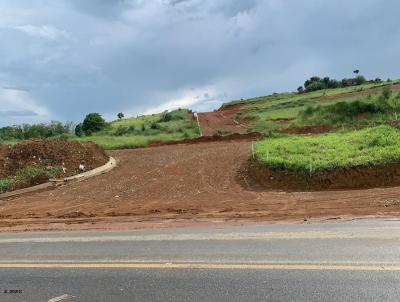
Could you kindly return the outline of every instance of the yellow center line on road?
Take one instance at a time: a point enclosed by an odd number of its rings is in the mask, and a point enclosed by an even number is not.
[[[199,269],[222,270],[234,269],[243,270],[329,270],[356,271],[400,271],[400,264],[361,264],[353,263],[355,264],[315,263],[302,263],[294,264],[290,263],[250,264],[237,264],[203,263],[117,263],[110,262],[108,263],[81,263],[0,263],[0,269]]]

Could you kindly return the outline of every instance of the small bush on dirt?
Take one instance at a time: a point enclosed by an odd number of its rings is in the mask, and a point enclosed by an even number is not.
[[[10,177],[4,179],[0,179],[0,193],[2,193],[6,192],[9,186],[13,183],[14,183],[14,180]]]

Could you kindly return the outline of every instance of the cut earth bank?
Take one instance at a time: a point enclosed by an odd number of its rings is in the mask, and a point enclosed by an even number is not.
[[[95,144],[90,142],[82,142],[59,140],[32,140],[13,145],[0,145],[0,193],[12,191],[33,186],[47,182],[51,178],[66,178],[81,173],[85,171],[94,169],[103,165],[109,160],[108,154]]]
[[[289,192],[268,190],[249,177],[248,167],[252,141],[242,140],[165,146],[128,150],[109,151],[110,155],[117,159],[118,167],[105,174],[80,182],[69,184],[49,191],[45,191],[0,201],[0,231],[53,230],[114,229],[130,229],[134,228],[205,224],[220,222],[288,222],[321,221],[335,219],[350,219],[364,217],[398,217],[400,213],[400,187],[353,190],[306,192]]]

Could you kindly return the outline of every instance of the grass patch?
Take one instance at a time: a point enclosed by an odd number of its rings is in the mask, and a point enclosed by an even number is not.
[[[358,166],[367,166],[381,164],[391,163],[400,161],[400,131],[394,128],[387,126],[380,126],[378,127],[343,133],[338,133],[309,137],[300,137],[296,136],[268,139],[256,143],[254,147],[256,159],[263,164],[275,169],[287,170],[307,174],[320,171]]]
[[[44,168],[32,167],[28,167],[20,171],[13,177],[10,176],[6,178],[0,179],[0,193],[2,193],[6,192],[10,185],[20,181],[26,181],[30,179],[39,175],[45,175],[49,178],[51,178],[55,177],[61,173],[63,172],[62,167],[50,167]]]

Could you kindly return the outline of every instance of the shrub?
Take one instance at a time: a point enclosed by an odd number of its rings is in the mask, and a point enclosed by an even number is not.
[[[159,129],[160,128],[158,124],[154,122],[150,124],[150,128],[154,130],[157,129]]]
[[[382,91],[382,95],[386,100],[390,99],[390,98],[392,95],[392,91],[390,87],[391,86],[387,86],[385,87],[384,87]]]
[[[304,89],[303,86],[299,86],[297,89],[297,90],[299,94],[304,93]]]
[[[121,136],[127,134],[129,131],[130,130],[126,127],[122,126],[118,126],[114,133],[114,135],[119,136]]]
[[[9,186],[13,183],[14,183],[14,179],[10,177],[7,178],[1,179],[0,180],[0,193],[6,192]]]
[[[358,75],[355,79],[357,85],[360,85],[365,83],[366,81],[365,77],[361,75]]]
[[[80,123],[76,125],[75,130],[75,132],[74,130],[76,136],[80,137],[83,136],[84,133],[82,128],[82,124]]]

